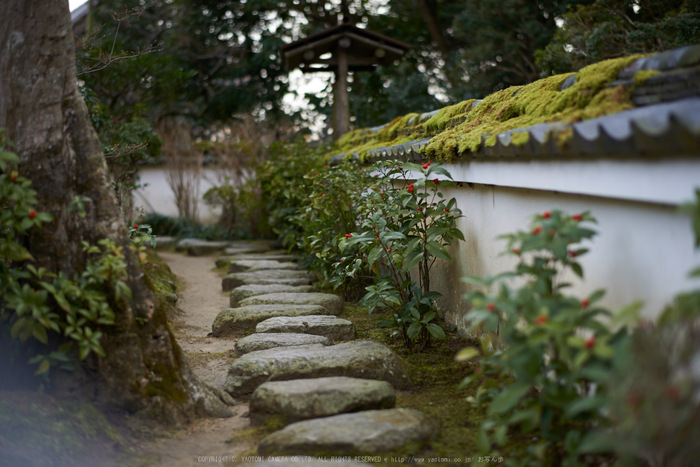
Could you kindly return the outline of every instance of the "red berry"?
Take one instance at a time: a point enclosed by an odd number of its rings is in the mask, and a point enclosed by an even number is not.
[[[627,395],[627,403],[631,408],[635,409],[639,407],[642,403],[643,401],[643,397],[642,395],[638,393],[633,392]]]
[[[30,210],[29,214],[29,218],[32,219],[34,219],[36,216],[36,211],[34,210]]]
[[[571,258],[575,258],[577,255],[576,251],[572,250],[570,250],[569,249],[568,254]]]
[[[545,211],[542,215],[543,218],[546,219],[547,219],[551,217],[551,213],[549,211]]]
[[[439,183],[439,179],[435,178],[433,181],[434,184],[438,185]]]
[[[494,311],[496,308],[495,304],[492,302],[490,302],[486,304],[485,308],[490,311]]]
[[[346,234],[345,233],[345,238],[348,239],[352,237],[352,234],[350,233]]]
[[[10,176],[10,177],[12,181],[16,181],[17,176],[17,172],[12,172]]]
[[[673,384],[670,384],[664,388],[664,395],[669,398],[674,400],[678,400],[680,396],[680,392],[679,387]]]
[[[448,213],[451,211],[447,208],[446,207],[444,211]]]
[[[576,214],[572,216],[572,219],[578,222],[582,221],[583,219],[583,215],[581,214]]]
[[[432,164],[429,162],[425,162],[427,163],[422,164],[422,168],[425,170]]]
[[[419,206],[418,209],[419,212],[422,212],[423,210],[423,206]]]
[[[133,227],[134,229],[138,229],[139,228],[138,224],[134,224]]]
[[[587,308],[589,305],[589,301],[587,298],[583,298],[580,303],[582,308]]]
[[[386,251],[391,252],[392,250],[392,248],[390,248]]]
[[[408,192],[413,192],[414,190],[414,184],[410,184],[406,187]]]
[[[537,316],[534,321],[535,324],[540,325],[544,324],[548,322],[548,316],[543,314],[538,316]]]
[[[532,229],[531,234],[533,235],[537,235],[541,233],[542,231],[542,227],[540,226],[536,226],[536,227]]]
[[[514,254],[520,254],[521,250],[519,248],[515,247],[511,249]]]
[[[591,349],[595,346],[596,340],[595,341],[595,336],[592,336],[584,342],[584,346],[585,348],[590,350]]]

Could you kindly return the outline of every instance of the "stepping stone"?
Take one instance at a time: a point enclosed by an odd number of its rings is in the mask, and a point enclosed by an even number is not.
[[[332,316],[303,316],[297,317],[284,316],[270,318],[258,323],[255,329],[257,333],[300,333],[318,335],[327,337],[336,341],[346,341],[355,339],[356,333],[354,324],[350,321]]]
[[[267,382],[259,386],[251,396],[249,408],[251,423],[255,425],[263,424],[271,417],[275,417],[286,424],[303,420],[374,409],[386,409],[395,407],[395,391],[388,382],[373,380],[343,377],[327,377],[311,379]]]
[[[220,268],[224,267],[228,268],[229,264],[234,260],[249,261],[277,261],[281,263],[291,262],[295,262],[299,259],[296,256],[287,254],[270,254],[266,253],[250,254],[244,254],[246,253],[233,256],[228,255],[222,256],[216,259],[216,266]]]
[[[301,270],[300,266],[296,263],[290,262],[282,262],[268,259],[262,260],[245,260],[233,259],[229,264],[228,273],[233,273],[253,271],[277,269],[278,270]]]
[[[315,287],[309,285],[299,286],[292,286],[281,284],[253,284],[236,287],[230,291],[230,307],[233,308],[239,306],[241,300],[255,296],[281,292],[290,293],[303,293],[315,291]]]
[[[156,236],[156,250],[164,250],[169,248],[177,244],[177,238],[170,236]]]
[[[411,409],[400,408],[398,409],[375,410],[303,421],[292,424],[264,438],[258,446],[258,455],[316,455],[320,452],[327,456],[338,455],[369,455],[394,451],[410,444],[413,450],[417,444],[426,444],[435,432],[434,426],[424,414]]]
[[[338,315],[342,311],[343,301],[337,296],[333,294],[315,292],[307,293],[293,293],[278,292],[268,294],[249,297],[240,301],[239,305],[242,306],[266,304],[316,305],[321,306],[327,309],[329,314]]]
[[[229,291],[235,288],[243,285],[260,284],[281,284],[293,286],[306,285],[311,285],[316,278],[315,275],[306,271],[284,270],[264,270],[262,271],[246,272],[229,274],[224,277],[222,281],[222,287],[223,291]]]
[[[328,345],[333,345],[333,339],[319,335],[295,333],[255,333],[237,340],[235,344],[235,353],[239,356],[255,351],[265,350],[273,348],[315,344]]]
[[[343,376],[383,380],[392,384],[395,388],[404,389],[410,388],[412,384],[406,372],[407,364],[387,346],[380,342],[372,340],[356,340],[331,346],[299,346],[271,349],[248,353],[235,360],[230,366],[224,387],[234,398],[252,393],[260,384],[269,381],[316,378],[331,376]]]
[[[325,308],[314,305],[303,305],[270,304],[266,305],[253,305],[235,308],[228,308],[219,312],[212,325],[212,336],[219,337],[235,334],[242,331],[252,329],[257,324],[271,317],[288,316],[300,316],[328,314],[328,312]]]
[[[249,243],[229,243],[228,247],[223,250],[225,255],[233,256],[243,254],[262,254],[270,251],[271,248],[269,242],[253,242]]]
[[[184,239],[177,243],[176,248],[177,251],[186,251],[188,256],[205,256],[222,250],[226,248],[230,245],[230,242],[213,242],[196,239]]]

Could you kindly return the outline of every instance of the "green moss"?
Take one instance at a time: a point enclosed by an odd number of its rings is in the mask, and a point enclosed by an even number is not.
[[[104,466],[106,458],[114,448],[123,446],[123,441],[118,432],[94,406],[90,404],[57,400],[47,395],[33,392],[1,392],[0,398],[0,465],[95,465],[97,461]],[[119,453],[111,452],[113,456]]]
[[[634,74],[633,81],[633,87],[635,88],[639,86],[645,84],[646,80],[661,73],[660,71],[656,70],[641,70]]]
[[[525,132],[516,132],[511,135],[511,144],[512,144],[516,146],[522,146],[528,143],[530,139],[530,137],[529,133]]]
[[[429,136],[433,137],[423,151],[428,158],[448,162],[454,160],[458,154],[478,151],[482,145],[482,137],[486,134],[485,145],[493,145],[497,134],[510,130],[532,126],[541,123],[561,122],[570,123],[616,113],[633,107],[629,89],[623,86],[608,86],[617,79],[618,73],[641,55],[637,55],[598,62],[575,72],[576,82],[571,86],[560,92],[561,84],[574,73],[569,73],[548,77],[524,86],[512,87],[494,93],[486,97],[477,105],[473,107],[474,99],[443,108],[435,115],[423,123],[418,123],[416,114],[399,117],[381,130],[373,133],[366,129],[356,130],[340,140],[334,148],[334,152],[357,153],[362,157],[371,149],[395,145]],[[511,139],[512,144],[521,145],[526,144],[529,138],[524,131],[513,135]],[[564,145],[571,134],[566,132],[556,135],[558,144]],[[638,72],[634,83],[643,81],[654,73]]]

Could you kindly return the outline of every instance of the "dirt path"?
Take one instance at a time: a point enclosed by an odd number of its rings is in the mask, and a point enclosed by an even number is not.
[[[211,324],[220,310],[228,306],[229,296],[221,291],[221,277],[214,269],[214,257],[193,257],[175,253],[159,253],[182,282],[177,307],[185,312],[178,317],[173,324],[177,340],[187,356],[190,366],[201,380],[213,386],[222,387],[232,358],[235,339],[206,337],[211,331]],[[146,443],[141,446],[143,465],[177,467],[188,467],[205,463],[212,466],[211,460],[225,460],[254,448],[250,444],[233,439],[236,433],[250,427],[247,404],[240,404],[231,408],[235,416],[225,419],[200,419],[186,429],[175,432],[170,436]],[[215,461],[212,465],[223,465]]]

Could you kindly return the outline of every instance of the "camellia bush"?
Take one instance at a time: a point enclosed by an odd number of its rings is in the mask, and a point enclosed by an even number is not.
[[[341,275],[353,277],[359,275],[360,267],[366,264],[378,279],[377,283],[368,287],[361,304],[368,306],[370,314],[376,309],[389,311],[391,317],[383,321],[379,326],[396,327],[395,332],[401,336],[406,347],[413,347],[415,343],[421,349],[430,345],[430,338],[445,339],[445,332],[436,322],[437,311],[433,301],[441,295],[430,288],[430,271],[437,260],[451,260],[446,246],[465,238],[455,223],[461,215],[454,198],[446,200],[439,188],[449,183],[451,176],[440,164],[425,163],[421,165],[407,162],[390,161],[376,163],[370,170],[374,177],[374,182],[361,191],[357,206],[360,223],[357,230],[348,231],[340,237],[339,244],[342,256],[335,265]]]
[[[589,226],[596,221],[589,213],[568,215],[556,209],[534,216],[530,230],[503,235],[508,244],[506,253],[517,257],[518,263],[514,270],[488,278],[470,277],[465,280],[478,289],[465,295],[472,307],[466,316],[472,330],[483,335],[481,349],[467,348],[458,354],[458,359],[467,360],[482,354],[473,374],[463,383],[478,382],[478,390],[467,399],[476,405],[488,407],[486,417],[479,430],[478,447],[484,455],[492,455],[507,444],[521,442],[527,447],[514,465],[553,465],[574,466],[597,461],[592,459],[606,449],[601,440],[610,424],[605,388],[611,384],[616,361],[630,340],[626,326],[613,331],[610,320],[613,313],[598,305],[605,291],[597,291],[586,297],[578,297],[565,293],[570,285],[563,277],[566,272],[582,278],[583,270],[578,259],[589,251],[582,243],[596,234]],[[640,307],[635,303],[616,316],[628,316]]]
[[[19,157],[6,149],[0,132],[0,336],[18,355],[8,355],[8,359],[17,358],[20,353],[26,355],[20,346],[34,341],[30,349],[31,356],[28,363],[37,367],[37,374],[46,373],[51,367],[72,368],[71,352],[76,350],[79,358],[84,359],[90,354],[105,355],[99,340],[102,336],[101,327],[114,324],[114,314],[109,304],[131,299],[131,291],[123,280],[126,274],[126,266],[121,249],[108,239],[99,240],[98,245],[82,244],[87,260],[83,271],[70,277],[62,272],[55,274],[32,265],[33,259],[20,240],[33,228],[38,228],[52,219],[50,215],[39,211],[37,198],[30,181],[20,175],[17,169]],[[75,199],[68,211],[78,211],[89,199]],[[59,339],[50,339],[51,333]]]

